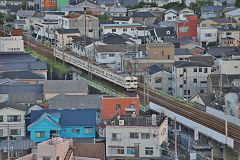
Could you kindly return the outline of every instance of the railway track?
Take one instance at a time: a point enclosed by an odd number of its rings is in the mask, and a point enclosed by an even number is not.
[[[150,90],[149,92],[150,96],[149,100],[161,106],[162,106],[167,109],[180,115],[196,122],[216,131],[222,134],[225,134],[225,121],[204,112],[177,102],[165,96],[159,94]],[[55,59],[53,52],[54,52],[53,49],[33,40],[29,40],[29,42],[27,42],[27,37],[23,37],[24,41],[24,44],[25,48],[29,48],[51,59]],[[228,123],[228,137],[232,138],[236,142],[240,145],[240,127],[230,123]],[[133,96],[138,94],[140,98],[143,98],[143,88],[139,86],[137,91],[131,93],[127,92],[129,96],[130,95]],[[4,28],[0,27],[0,33],[3,33],[3,29]],[[6,33],[4,33],[8,35],[10,34]],[[124,93],[126,94],[125,90]],[[119,88],[118,89],[120,92]]]
[[[149,93],[149,100],[152,102],[164,107],[165,108],[182,116],[203,125],[220,133],[224,135],[225,135],[225,121],[209,114],[205,112],[199,110],[185,105],[177,102],[173,100],[172,99],[162,95],[150,90]],[[228,123],[228,137],[232,138],[235,142],[240,143],[240,127],[237,126],[231,123]],[[142,99],[144,95],[143,88],[139,86],[137,92],[138,96],[139,95]]]

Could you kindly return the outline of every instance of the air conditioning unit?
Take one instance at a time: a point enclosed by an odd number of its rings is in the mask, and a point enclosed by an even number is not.
[[[115,121],[113,121],[112,120],[111,125],[115,125]]]
[[[124,125],[124,120],[119,120],[119,125]]]

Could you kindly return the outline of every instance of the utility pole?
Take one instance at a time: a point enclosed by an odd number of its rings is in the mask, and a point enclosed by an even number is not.
[[[10,160],[10,127],[8,123],[8,160]]]
[[[47,29],[48,33],[48,40],[50,46],[49,34],[49,18],[48,21],[48,31]]]
[[[56,29],[54,29],[54,42],[55,40],[54,45],[54,59],[56,63]]]
[[[87,57],[86,51],[86,47],[85,49],[86,45],[86,8],[84,8],[84,50],[85,58],[87,58],[86,55]]]
[[[175,156],[174,154],[175,160],[179,159],[178,158],[177,153],[177,137],[176,124],[176,117],[174,117],[174,128],[175,142]]]
[[[96,55],[95,54],[95,47],[96,49],[95,44],[95,32],[94,30],[94,34],[93,38],[94,36],[93,41],[94,39],[93,48],[93,55],[91,55],[89,56],[90,60],[91,61],[92,60],[92,56]],[[91,62],[90,63],[88,60],[88,62],[90,66],[88,67],[90,68],[89,72],[90,70],[89,74],[91,74],[89,76],[92,80],[92,75],[91,66]]]
[[[146,44],[145,29],[145,25],[146,21],[145,23],[146,19],[145,17],[144,22],[144,44]]]
[[[227,114],[228,102],[229,101],[225,100],[225,136],[226,140],[225,138],[226,144],[227,145],[228,131],[228,119],[226,118],[228,118]]]
[[[64,21],[63,20],[63,16],[62,19],[62,48],[63,58],[63,62],[62,62],[64,67],[65,63],[64,47],[64,39],[63,35],[64,35],[63,23]]]
[[[4,13],[3,18],[3,22],[4,34],[4,38],[5,36],[5,29],[6,31],[5,27],[6,23],[5,25],[6,21],[6,15]]]
[[[213,147],[211,150],[211,160],[214,160],[214,156]]]

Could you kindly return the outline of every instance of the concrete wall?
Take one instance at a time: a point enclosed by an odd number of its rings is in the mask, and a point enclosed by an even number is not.
[[[23,40],[15,37],[0,37],[0,52],[24,52],[24,44]]]
[[[0,115],[4,116],[3,117],[3,122],[0,123],[0,127],[3,131],[3,137],[6,137],[8,134],[8,123],[10,126],[10,130],[15,129],[19,129],[21,130],[21,134],[19,135],[10,135],[14,137],[19,136],[25,136],[25,118],[24,120],[25,111],[18,110],[13,108],[7,107],[9,108],[4,108],[0,109]],[[7,122],[7,116],[10,115],[20,115],[21,117],[21,121],[19,122]]]
[[[206,27],[207,28],[203,27],[198,27],[197,30],[197,34],[198,34],[197,38],[199,42],[208,42],[206,43],[211,42],[216,42],[217,40],[217,30],[216,28],[212,28]]]
[[[240,74],[240,59],[220,59],[219,62],[219,73],[222,74]]]

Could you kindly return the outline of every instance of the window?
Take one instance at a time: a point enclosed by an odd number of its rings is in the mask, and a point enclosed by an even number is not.
[[[206,27],[206,24],[202,24],[202,27]]]
[[[116,110],[121,110],[121,105],[120,104],[116,104]]]
[[[199,68],[199,72],[202,72],[202,68]]]
[[[127,32],[127,28],[126,30],[124,27],[123,32]]]
[[[145,155],[153,155],[153,148],[151,147],[145,147]]]
[[[187,27],[180,27],[179,30],[180,33],[187,32],[189,31],[188,25]]]
[[[141,133],[141,139],[150,139],[150,133]]]
[[[20,122],[21,120],[21,116],[19,115],[11,115],[7,116],[7,121],[10,122]]]
[[[85,134],[92,134],[93,132],[93,128],[91,127],[85,127]]]
[[[19,129],[11,129],[10,131],[10,135],[21,135],[21,130]]]
[[[0,136],[3,136],[3,129],[0,129]]]
[[[130,108],[135,108],[135,105],[134,104],[130,104]]]
[[[164,51],[162,51],[162,56],[164,56]]]
[[[188,94],[189,96],[191,92],[189,91],[191,90],[188,90]]]
[[[76,132],[75,129],[72,129],[72,133],[75,133]]]
[[[131,31],[134,31],[134,28],[131,28]]]
[[[227,35],[232,35],[232,33],[231,32],[227,32]]]
[[[166,19],[171,20],[172,20],[172,17],[169,17]]]
[[[171,81],[172,79],[172,77],[169,77],[168,80]]]
[[[112,141],[121,141],[121,134],[119,133],[112,133]]]
[[[101,54],[101,59],[106,59],[106,54]]]
[[[170,59],[170,55],[168,55],[168,59]]]
[[[116,29],[112,29],[112,32],[116,32]]]
[[[185,69],[184,67],[183,72],[186,72],[186,68]]]
[[[187,91],[185,89],[184,91],[184,95],[186,95]]]
[[[0,122],[3,122],[3,116],[0,116]]]
[[[194,79],[194,83],[197,83],[197,79]]]
[[[208,68],[204,68],[204,73],[208,73]]]
[[[44,136],[44,132],[43,131],[41,132],[36,132],[36,138],[43,138]]]
[[[186,80],[184,80],[184,84],[186,84]]]
[[[79,134],[80,134],[80,129],[76,129],[76,133]]]
[[[194,68],[194,72],[197,72],[197,68]]]
[[[114,57],[116,55],[112,54],[109,54],[109,57]]]
[[[108,149],[109,149],[109,153],[112,154],[124,154],[124,147],[120,146],[109,146]]]
[[[93,29],[89,29],[89,32],[93,32]]]
[[[130,139],[138,139],[139,137],[139,133],[130,133]]]
[[[201,88],[200,93],[204,93],[204,89],[202,89]]]
[[[162,78],[160,77],[156,77],[155,79],[155,83],[162,83],[161,80],[162,82]]]
[[[212,37],[212,34],[211,33],[207,33],[206,32],[205,37]]]
[[[183,77],[183,74],[180,74],[180,77]]]
[[[157,57],[157,51],[155,51],[155,57]]]
[[[57,155],[56,160],[59,160],[59,156],[58,157]]]
[[[127,147],[127,154],[135,154],[135,147]]]
[[[50,157],[43,156],[43,158],[41,159],[46,160],[50,160]]]
[[[183,85],[180,85],[180,88],[183,88]]]
[[[238,69],[238,66],[234,66],[235,69]]]

